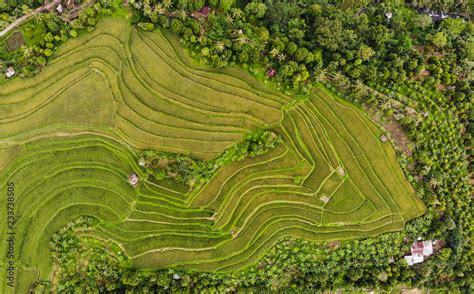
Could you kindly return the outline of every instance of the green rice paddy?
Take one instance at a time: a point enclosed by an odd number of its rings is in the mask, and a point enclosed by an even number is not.
[[[170,267],[203,271],[233,272],[252,265],[281,238],[291,236],[319,242],[367,237],[401,229],[407,221],[424,213],[425,208],[406,180],[390,143],[380,143],[381,131],[365,117],[362,111],[335,96],[322,86],[309,99],[285,111],[291,98],[268,89],[245,73],[236,69],[216,70],[199,68],[189,61],[173,36],[165,32],[146,33],[136,30],[118,17],[102,20],[94,32],[70,41],[60,49],[55,58],[39,75],[29,79],[15,79],[0,87],[0,183],[2,207],[6,201],[7,182],[15,183],[16,244],[16,293],[26,293],[32,282],[51,279],[52,265],[49,246],[51,236],[69,222],[82,215],[97,217],[104,224],[97,229],[76,233],[116,243],[131,259],[133,267],[147,269]],[[190,191],[170,181],[154,182],[138,163],[138,151],[147,148],[183,154],[205,160],[215,158],[228,147],[241,141],[249,132],[265,128],[281,134],[283,142],[266,154],[234,163],[219,170],[207,184]],[[5,278],[7,243],[1,242],[0,274]],[[3,238],[7,231],[6,210],[0,211],[0,230]],[[140,177],[140,185],[134,189],[126,179],[133,171]],[[7,293],[6,283],[0,283],[0,293]]]

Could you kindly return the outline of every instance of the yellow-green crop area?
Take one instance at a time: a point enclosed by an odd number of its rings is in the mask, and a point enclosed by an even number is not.
[[[402,229],[406,221],[423,214],[425,208],[405,179],[391,144],[379,142],[381,131],[358,109],[334,96],[321,86],[308,100],[287,108],[291,98],[268,89],[245,73],[235,69],[221,71],[198,68],[188,60],[174,38],[166,33],[137,31],[122,19],[111,18],[101,21],[94,32],[70,41],[59,50],[55,59],[36,78],[14,79],[0,88],[0,181],[2,208],[6,202],[7,182],[15,183],[15,255],[17,270],[16,293],[25,293],[35,280],[51,280],[52,264],[49,246],[51,236],[69,222],[83,215],[97,217],[103,224],[96,229],[75,232],[117,244],[131,260],[133,267],[147,269],[170,267],[203,271],[232,272],[252,265],[281,238],[291,236],[317,241],[339,240],[372,236]],[[155,182],[138,163],[137,151],[147,148],[188,155],[203,160],[215,158],[228,147],[239,142],[250,132],[266,128],[280,134],[284,140],[276,148],[261,156],[236,162],[219,170],[210,181],[196,189],[188,190],[169,181]],[[0,243],[2,280],[6,275],[7,242]],[[0,228],[3,240],[7,230],[6,209],[0,210]],[[130,186],[126,177],[133,172],[137,173],[141,181],[137,189]],[[7,293],[6,284],[1,282],[0,293]]]

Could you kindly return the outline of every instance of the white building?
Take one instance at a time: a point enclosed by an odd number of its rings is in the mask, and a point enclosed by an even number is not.
[[[423,255],[425,256],[429,256],[433,254],[433,249],[432,242],[431,240],[427,240],[422,242],[423,246]]]
[[[427,257],[433,254],[433,241],[431,240],[427,240],[425,241],[419,242],[414,242],[411,247],[410,252],[411,250],[411,255],[408,255],[404,256],[404,258],[409,266],[419,263],[423,262],[425,257]]]
[[[13,67],[12,66],[8,67],[8,68],[5,74],[6,77],[9,78],[15,75],[16,73]]]

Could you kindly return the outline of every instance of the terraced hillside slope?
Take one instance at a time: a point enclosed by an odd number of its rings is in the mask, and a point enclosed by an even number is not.
[[[238,70],[214,71],[197,68],[185,57],[175,39],[165,33],[146,33],[138,31],[120,19],[110,18],[100,22],[95,32],[67,43],[48,67],[34,78],[13,80],[0,88],[0,189],[6,192],[8,183],[15,183],[15,231],[16,285],[18,293],[25,293],[34,281],[52,279],[52,263],[49,244],[52,235],[68,223],[82,215],[93,216],[101,221],[101,225],[93,230],[77,231],[77,234],[117,244],[130,259],[133,267],[148,269],[171,267],[204,271],[237,271],[254,263],[282,237],[293,236],[316,241],[338,240],[371,236],[402,229],[406,221],[422,214],[426,210],[405,179],[390,144],[378,141],[381,131],[366,118],[361,111],[335,97],[322,87],[307,100],[292,107],[287,107],[291,99],[268,89]],[[148,148],[183,154],[204,160],[215,158],[228,147],[242,140],[246,134],[259,129],[270,129],[282,136],[283,142],[267,154],[237,162],[223,168],[206,184],[190,190],[170,181],[155,181],[138,162],[137,150]],[[2,277],[6,277],[8,244],[2,241],[0,248],[2,259],[0,270]],[[0,229],[3,237],[7,232],[6,210],[0,211]],[[134,189],[126,179],[133,171],[139,176],[140,184]],[[6,283],[1,283],[0,292],[7,293]],[[2,192],[2,203],[6,203],[6,194]]]

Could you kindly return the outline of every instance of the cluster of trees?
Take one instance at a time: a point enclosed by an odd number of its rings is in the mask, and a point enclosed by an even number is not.
[[[37,7],[43,4],[43,1],[39,0],[4,0],[0,1],[0,15],[19,15],[20,12],[24,12],[25,9],[29,9]]]
[[[2,30],[8,26],[11,23],[19,16],[26,14],[31,10],[30,6],[24,5],[18,6],[13,8],[4,3],[0,2],[0,30]]]
[[[53,12],[40,14],[34,19],[22,26],[21,30],[25,38],[25,45],[13,52],[1,48],[0,53],[0,57],[6,64],[14,66],[19,75],[24,76],[32,76],[41,70],[59,46],[70,38],[75,38],[82,32],[89,32],[93,31],[97,20],[101,15],[112,15],[112,8],[108,6],[106,1],[104,5],[98,2],[93,5],[83,10],[76,19],[69,21]],[[7,46],[2,43],[2,47]]]
[[[109,291],[116,290],[118,285],[122,285],[127,278],[129,260],[124,256],[122,251],[113,244],[107,244],[94,238],[80,237],[75,233],[78,231],[92,229],[100,224],[99,220],[88,216],[83,216],[69,223],[53,236],[50,243],[55,272],[59,282],[54,285],[55,292],[64,293],[75,293],[79,292],[84,293],[103,293]],[[31,293],[50,293],[54,286],[48,281],[41,281],[34,285]]]
[[[414,8],[421,9],[425,9],[434,10],[440,12],[449,13],[447,12],[456,13],[462,13],[466,15],[472,15],[472,3],[468,0],[411,0],[406,3]]]
[[[181,154],[176,154],[163,152],[159,152],[155,150],[146,150],[142,152],[142,157],[140,160],[154,178],[160,180],[170,178],[192,187],[199,183],[207,181],[211,178],[220,167],[242,160],[246,158],[251,158],[265,153],[275,148],[281,139],[276,133],[266,130],[262,130],[250,134],[241,142],[228,148],[218,157],[210,161],[197,160]]]

